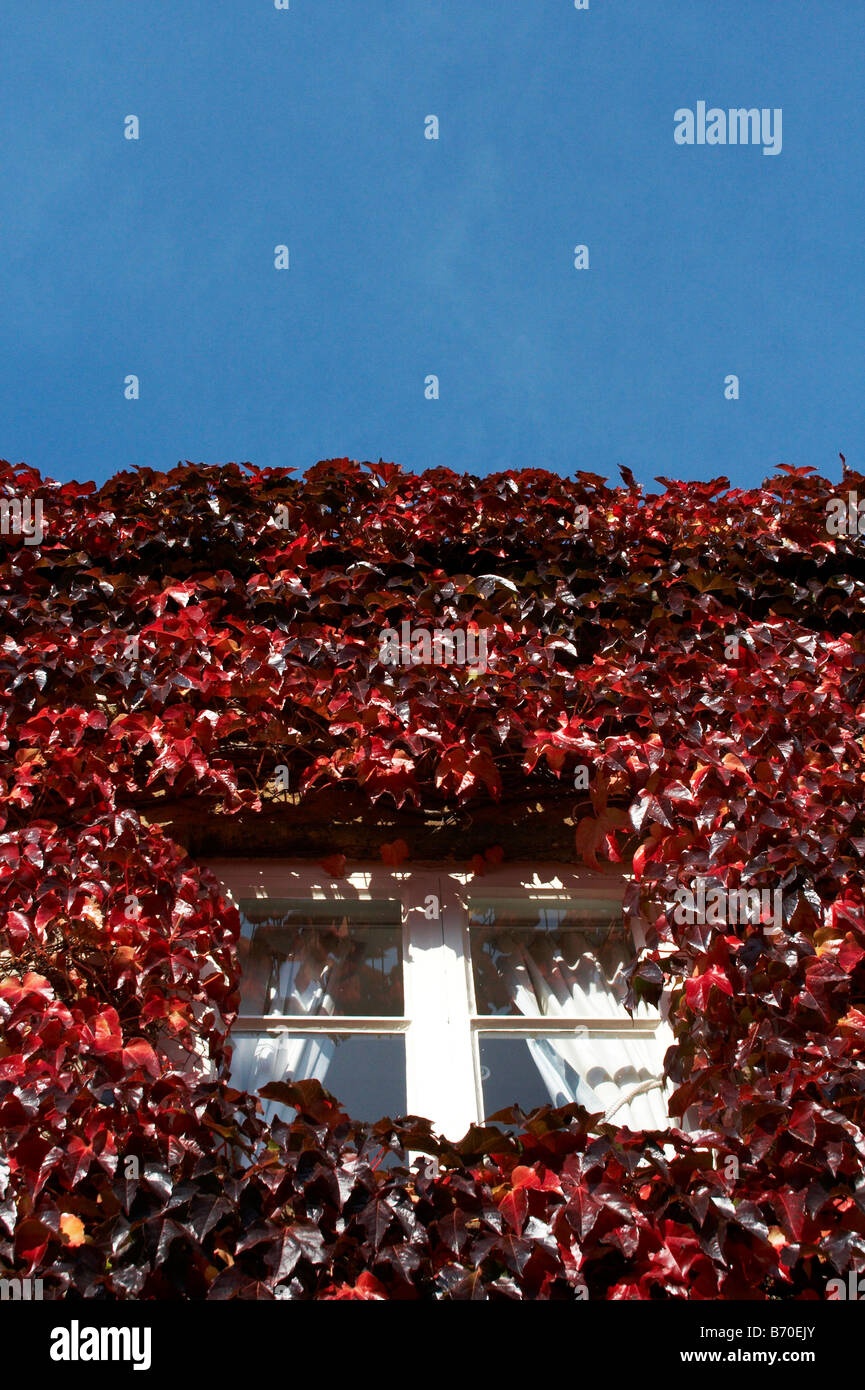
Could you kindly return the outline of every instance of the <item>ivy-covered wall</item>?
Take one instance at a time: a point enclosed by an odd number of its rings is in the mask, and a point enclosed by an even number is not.
[[[103,486],[50,483],[26,467],[0,466],[0,499],[40,504],[38,529],[7,505],[0,536],[0,1276],[40,1277],[48,1291],[106,1298],[815,1298],[865,1264],[865,934],[864,547],[853,523],[865,478],[847,473],[842,486],[790,467],[752,493],[663,479],[657,495],[581,472],[568,480],[535,468],[478,478],[332,460],[303,475],[234,465],[120,474]],[[648,933],[633,991],[674,990],[673,1112],[695,1126],[651,1136],[623,1131],[570,1108],[512,1117],[519,1134],[492,1125],[457,1144],[438,1140],[421,1120],[359,1127],[312,1082],[279,1091],[298,1118],[271,1128],[226,1082],[226,1040],[237,1001],[237,915],[187,849],[218,844],[318,853],[336,878],[355,845],[394,864],[460,852],[482,874],[526,844],[631,874],[625,909]],[[702,880],[723,892],[749,886],[780,894],[781,916],[735,923],[709,911],[681,922],[673,904]],[[415,632],[461,631],[486,649],[473,666],[381,660],[405,620]],[[407,1148],[436,1156],[411,1174],[401,1165]]]

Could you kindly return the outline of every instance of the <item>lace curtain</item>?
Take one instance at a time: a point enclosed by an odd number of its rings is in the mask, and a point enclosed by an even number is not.
[[[496,967],[511,1002],[519,1013],[528,1018],[555,1019],[606,1018],[628,1020],[622,1006],[626,953],[620,938],[601,945],[590,944],[586,933],[495,932]],[[665,1047],[653,1038],[601,1037],[578,1033],[571,1037],[527,1038],[527,1046],[553,1105],[578,1102],[591,1112],[601,1112],[616,1123],[631,1128],[665,1128],[668,1123],[660,1077]],[[647,1005],[639,1005],[634,1017],[651,1018]]]
[[[333,933],[307,927],[289,932],[279,930],[277,924],[257,924],[259,949],[255,963],[257,979],[244,980],[244,1010],[252,1013],[251,1003],[263,1005],[254,1011],[267,1015],[286,1015],[327,1018],[334,1014],[337,983],[346,965],[351,943],[347,935],[334,946]],[[324,1084],[339,1040],[326,1036],[282,1033],[235,1033],[231,1075],[234,1086],[253,1093],[272,1081],[294,1078],[315,1079]],[[268,1121],[276,1115],[286,1119],[286,1108],[273,1101],[264,1101],[264,1111]],[[252,929],[244,922],[244,937],[251,939]]]

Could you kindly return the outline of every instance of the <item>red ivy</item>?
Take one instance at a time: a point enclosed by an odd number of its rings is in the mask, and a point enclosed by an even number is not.
[[[828,535],[825,504],[835,491],[865,493],[865,477],[846,473],[842,490],[799,468],[749,492],[664,480],[661,495],[530,469],[479,479],[334,460],[293,481],[288,470],[191,466],[119,475],[103,486],[52,483],[28,468],[0,465],[0,495],[42,499],[45,533],[40,545],[0,535],[0,793],[0,1275],[38,1273],[54,1292],[108,1298],[804,1298],[822,1296],[828,1278],[865,1270],[865,1019],[863,653],[865,570],[860,539]],[[421,1124],[358,1126],[313,1082],[278,1090],[299,1111],[292,1125],[265,1126],[255,1102],[226,1085],[226,1040],[237,1003],[236,918],[213,881],[157,826],[183,805],[254,815],[280,763],[301,800],[334,783],[376,801],[441,810],[501,798],[539,798],[571,815],[576,769],[590,770],[573,844],[576,858],[633,871],[625,909],[647,932],[633,993],[674,988],[673,1115],[689,1117],[689,1133],[637,1134],[593,1121],[575,1107],[508,1116],[515,1138],[491,1125],[449,1145]],[[378,633],[407,619],[417,626],[476,627],[487,636],[488,670],[381,665]],[[697,879],[783,890],[782,925],[677,925],[670,910],[676,889]],[[401,839],[382,847],[383,862],[399,866],[409,848]],[[437,1154],[438,1166],[403,1167],[408,1150]],[[493,873],[502,851],[495,845],[472,866]],[[346,861],[336,854],[325,865],[338,878]]]

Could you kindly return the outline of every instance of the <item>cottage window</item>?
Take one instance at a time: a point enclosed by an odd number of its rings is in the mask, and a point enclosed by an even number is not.
[[[451,1138],[516,1101],[524,1108],[575,1101],[630,1128],[664,1128],[668,1122],[660,1070],[671,1033],[656,1008],[641,1002],[632,1015],[624,1008],[624,973],[638,943],[622,917],[623,881],[592,877],[563,868],[499,870],[487,880],[451,871],[358,868],[337,883],[310,866],[236,861],[213,865],[241,913],[242,1008],[232,1031],[232,1081],[253,1092],[270,1081],[317,1077],[358,1120],[412,1114],[427,1116]]]

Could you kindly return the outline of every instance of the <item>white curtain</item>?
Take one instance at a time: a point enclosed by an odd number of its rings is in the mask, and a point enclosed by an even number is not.
[[[561,1105],[576,1101],[592,1113],[600,1111],[617,1124],[634,1129],[667,1128],[668,1122],[660,1079],[665,1047],[653,1038],[593,1037],[577,1032],[574,1036],[527,1039],[528,1048],[541,1076],[552,1104]],[[523,1016],[554,1019],[587,1017],[629,1019],[623,1009],[625,953],[615,941],[593,951],[585,940],[566,957],[563,941],[574,943],[579,934],[570,932],[562,938],[548,932],[496,934],[495,945],[505,955],[499,965],[513,1002]],[[651,1019],[649,1007],[641,1002],[633,1017]]]
[[[337,945],[333,946],[333,933],[329,933],[325,948],[321,931],[305,926],[297,931],[290,943],[275,934],[271,950],[269,976],[265,988],[263,1013],[269,1015],[320,1016],[324,1019],[335,1014],[335,1001],[329,987],[344,964],[351,945],[350,936],[341,936]],[[231,1072],[232,1085],[253,1093],[272,1081],[314,1079],[324,1084],[338,1041],[332,1037],[301,1033],[235,1033]],[[264,1113],[269,1122],[275,1116],[289,1121],[292,1111],[275,1101],[263,1101]],[[243,934],[250,937],[254,929],[244,922]]]

